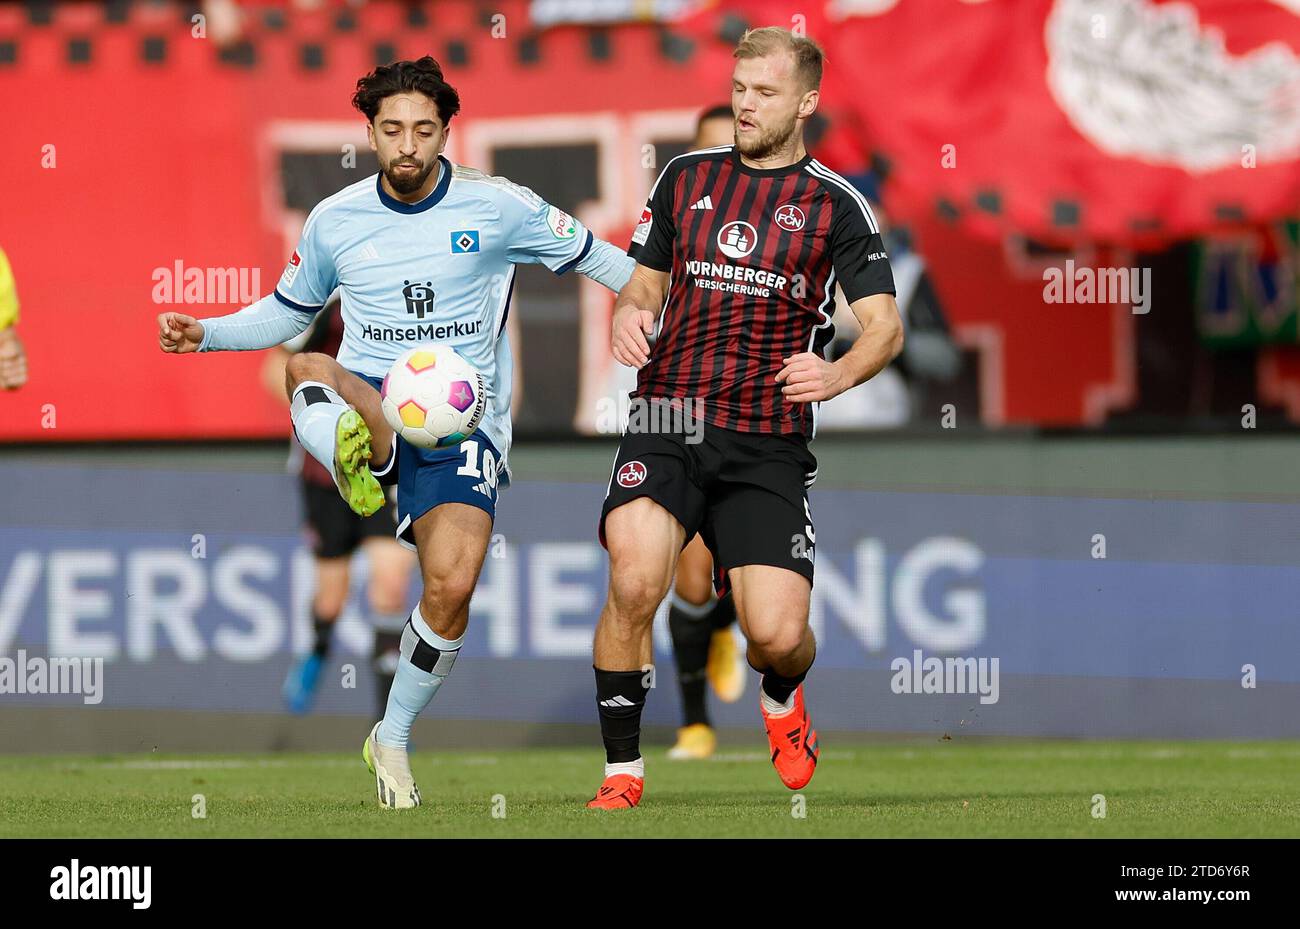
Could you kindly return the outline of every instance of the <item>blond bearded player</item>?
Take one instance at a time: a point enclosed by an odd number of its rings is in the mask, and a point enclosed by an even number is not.
[[[808,625],[815,533],[806,494],[818,467],[807,445],[815,431],[816,405],[876,375],[901,351],[903,337],[892,275],[875,219],[861,194],[806,153],[803,128],[818,106],[823,57],[816,43],[779,28],[747,31],[736,48],[732,87],[735,144],[689,153],[669,162],[653,188],[628,251],[638,264],[615,304],[611,349],[617,362],[639,368],[636,398],[703,410],[702,442],[669,432],[625,434],[619,447],[598,529],[610,557],[610,590],[595,633],[594,660],[598,708],[606,756],[603,782],[588,807],[620,810],[638,805],[646,777],[638,739],[648,681],[642,666],[645,637],[686,542],[698,532],[713,556],[717,592],[731,591],[751,666],[761,673],[759,701],[773,763],[784,785],[798,790],[813,777],[820,749],[805,705],[803,683],[814,661],[815,641]],[[864,332],[848,353],[832,364],[821,355],[831,336],[834,287],[841,287]]]
[[[733,633],[735,611],[731,596],[714,597],[712,583],[712,557],[698,533],[679,555],[671,598],[668,620],[682,701],[683,721],[667,757],[674,760],[701,760],[712,756],[716,748],[716,736],[709,717],[705,688],[706,681],[722,701],[733,704],[742,697],[745,685],[745,665],[738,652]],[[693,146],[694,151],[731,144],[734,136],[734,117],[729,103],[711,107],[699,115]]]

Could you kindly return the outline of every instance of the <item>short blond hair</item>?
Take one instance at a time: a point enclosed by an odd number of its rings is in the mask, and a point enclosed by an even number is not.
[[[761,58],[776,52],[787,51],[794,57],[796,75],[808,90],[819,89],[822,76],[825,57],[823,50],[815,41],[805,36],[793,34],[790,30],[780,27],[771,26],[747,30],[740,39],[732,55],[738,59]]]

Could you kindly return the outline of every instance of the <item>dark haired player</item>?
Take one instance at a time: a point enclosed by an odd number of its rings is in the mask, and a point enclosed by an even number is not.
[[[652,191],[629,248],[638,265],[616,302],[611,346],[616,361],[640,368],[635,398],[703,404],[702,441],[692,444],[684,433],[626,433],[620,444],[598,529],[611,561],[609,593],[595,633],[594,658],[598,708],[607,761],[604,780],[588,807],[621,810],[638,805],[645,785],[638,729],[648,687],[642,667],[645,634],[670,583],[680,550],[698,530],[713,556],[717,589],[731,591],[751,666],[760,672],[760,706],[774,766],[787,788],[803,788],[815,771],[820,747],[804,702],[803,683],[814,660],[815,642],[808,624],[815,535],[806,493],[818,469],[807,443],[815,431],[816,404],[867,380],[900,353],[903,335],[890,268],[871,209],[849,184],[807,155],[802,130],[817,108],[823,57],[816,43],[777,27],[747,31],[736,48],[732,87],[736,144],[682,155],[666,165]],[[830,312],[838,284],[864,330],[849,352],[832,364],[821,355],[832,334]]]
[[[424,590],[402,633],[401,655],[383,719],[371,730],[363,749],[382,807],[410,808],[421,802],[407,759],[411,725],[453,669],[467,627],[469,605],[491,535],[499,488],[508,482],[512,361],[505,326],[517,263],[542,263],[558,274],[574,270],[617,291],[627,282],[633,262],[623,251],[596,239],[581,223],[522,186],[450,163],[442,154],[461,101],[432,57],[378,68],[358,81],[352,104],[366,117],[369,140],[381,170],[327,198],[311,210],[302,237],[273,294],[232,315],[199,321],[175,312],[158,316],[160,346],[165,352],[265,349],[283,342],[304,330],[337,288],[346,330],[337,360],[321,353],[298,353],[287,364],[286,383],[295,434],[306,450],[329,470],[354,512],[370,516],[385,501],[379,481],[398,484],[398,539],[418,553]],[[460,444],[437,450],[419,449],[396,436],[381,413],[379,387],[394,360],[407,348],[423,342],[449,343],[480,371],[488,387],[488,405],[480,427]]]

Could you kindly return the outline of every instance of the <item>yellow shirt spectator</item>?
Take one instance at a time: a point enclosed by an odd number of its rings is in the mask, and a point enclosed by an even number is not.
[[[14,325],[18,322],[19,308],[16,287],[11,269],[3,250],[0,250],[0,331]]]

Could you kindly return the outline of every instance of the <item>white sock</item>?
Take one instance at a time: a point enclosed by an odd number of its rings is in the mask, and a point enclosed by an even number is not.
[[[295,434],[300,444],[334,476],[335,470],[336,433],[338,418],[350,408],[335,390],[321,383],[308,381],[300,383],[295,389],[291,402],[291,416]]]
[[[792,692],[785,703],[779,703],[769,696],[762,690],[760,681],[760,700],[763,707],[769,716],[781,716],[793,711],[795,703],[795,692]]]
[[[401,654],[388,697],[385,714],[376,733],[376,741],[385,746],[405,749],[409,743],[410,731],[416,719],[429,703],[451,671],[464,640],[464,635],[455,640],[447,640],[434,633],[423,618],[417,602],[410,616],[409,624],[403,632]],[[412,657],[419,640],[438,651],[436,662],[431,672],[414,666]]]
[[[606,762],[604,774],[606,778],[618,774],[627,774],[632,775],[638,778],[644,779],[644,758],[638,758],[632,762],[610,763]]]

